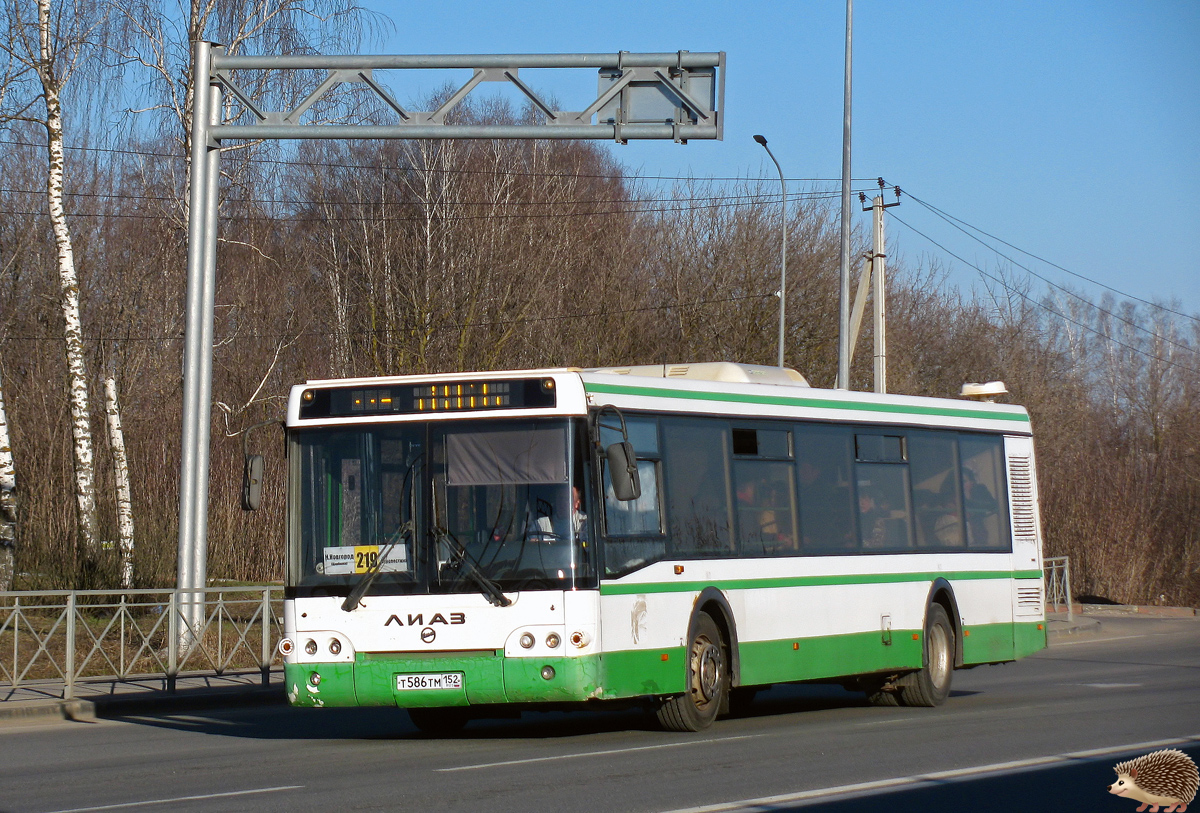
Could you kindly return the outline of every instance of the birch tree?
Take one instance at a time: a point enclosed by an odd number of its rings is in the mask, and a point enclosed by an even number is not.
[[[0,591],[12,590],[14,571],[14,553],[16,538],[17,517],[15,472],[3,395],[3,383],[0,379]]]
[[[64,95],[74,75],[93,57],[107,35],[105,5],[74,1],[55,5],[49,0],[17,0],[7,6],[6,32],[0,48],[5,53],[9,72],[28,81],[25,87],[33,91],[23,99],[5,99],[11,106],[7,118],[36,124],[45,129],[47,154],[46,205],[54,242],[68,377],[68,398],[72,430],[77,528],[75,557],[81,550],[90,558],[95,555],[97,526],[94,486],[94,459],[86,356],[83,341],[79,282],[71,233],[63,204],[66,180]]]
[[[123,432],[115,378],[110,376],[105,379],[105,403],[116,490],[116,503],[118,526],[118,547],[120,567],[120,583],[122,588],[129,589],[133,588],[133,574],[134,529],[128,459]]]

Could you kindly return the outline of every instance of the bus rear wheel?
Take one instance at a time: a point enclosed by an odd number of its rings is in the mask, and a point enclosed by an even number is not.
[[[694,732],[706,729],[713,723],[724,703],[729,686],[727,647],[716,624],[708,614],[702,612],[696,619],[695,629],[687,650],[686,661],[686,692],[663,699],[657,710],[657,720],[668,731]]]
[[[923,649],[923,665],[920,670],[906,675],[896,681],[900,701],[907,706],[934,707],[942,704],[949,695],[954,665],[955,641],[954,630],[942,605],[935,603],[930,606],[925,622]]]

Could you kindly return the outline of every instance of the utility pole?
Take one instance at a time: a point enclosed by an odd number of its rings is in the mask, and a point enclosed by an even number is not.
[[[778,366],[782,369],[785,365],[786,283],[787,235],[788,222],[786,181],[781,166],[767,145],[767,139],[759,133],[753,136],[754,140],[762,146],[776,166],[779,173],[781,184],[782,246],[781,251],[781,280],[778,296],[780,301],[778,337]]]
[[[871,205],[867,207],[865,194],[860,192],[859,197],[864,211],[872,211],[872,251],[866,255],[866,265],[856,298],[851,336],[851,359],[859,331],[868,281],[871,283],[873,301],[874,351],[873,377],[874,383],[874,392],[882,394],[887,392],[886,358],[886,264],[884,210],[899,205],[902,192],[898,186],[893,188],[896,198],[893,203],[885,203],[883,195],[885,184],[884,179],[878,178],[880,194],[874,197]]]
[[[851,183],[851,122],[852,100],[852,32],[853,0],[846,1],[843,138],[841,193],[839,302],[838,371],[836,385],[838,389],[849,389],[850,341],[849,327],[850,317],[850,223]]]

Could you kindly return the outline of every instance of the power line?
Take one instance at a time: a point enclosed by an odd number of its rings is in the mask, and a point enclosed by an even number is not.
[[[1079,279],[1123,297],[1162,311],[1193,321],[1200,321],[1198,317],[1180,312],[1168,307],[1154,303],[1110,286],[1091,278],[1073,271],[1021,248],[966,222],[907,192],[908,196],[940,217],[965,234],[1034,276],[1063,291],[1074,296],[1073,292],[1040,275],[1004,254],[971,233],[968,229],[975,231],[1023,254]]]
[[[550,172],[520,172],[502,169],[490,170],[455,168],[424,168],[367,164],[353,164],[331,163],[252,157],[250,162],[302,167],[319,167],[336,169],[417,172],[436,174],[495,175],[542,178],[584,178],[618,180],[637,180],[696,181],[704,182],[717,181],[774,183],[776,178],[756,178],[737,176],[712,176],[630,175],[626,173],[572,173]],[[185,156],[176,154],[113,148],[68,146],[66,150],[149,157],[166,158],[183,161]],[[788,181],[800,183],[840,183],[840,179],[824,178],[789,178]],[[45,144],[1,139],[0,144],[38,148],[44,148]],[[851,179],[857,182],[875,182],[874,178]]]
[[[690,308],[752,300],[776,298],[775,292],[690,301],[625,309],[593,311],[586,313],[552,315],[486,322],[472,322],[438,325],[431,328],[439,331],[489,328],[518,324],[528,324],[640,313]],[[340,331],[310,331],[292,334],[236,334],[214,338],[214,345],[235,340],[293,339],[317,337],[350,336],[371,336],[404,333],[425,329],[417,324],[403,327]],[[81,340],[92,343],[149,342],[178,342],[184,340],[182,335],[170,336],[83,336]],[[0,336],[0,341],[61,342],[66,340],[61,336],[27,336]]]
[[[732,208],[755,205],[758,199],[733,202],[721,202],[674,206],[621,208],[586,212],[514,213],[488,213],[476,215],[442,215],[436,218],[440,223],[482,220],[539,219],[593,217],[632,214],[647,214],[678,213],[711,209]],[[270,217],[271,222],[323,223],[332,222],[364,222],[377,221],[393,223],[424,222],[426,218],[422,216],[385,217],[353,216],[325,217],[300,216]],[[67,217],[97,217],[154,220],[172,220],[171,215],[113,212],[67,212]],[[42,212],[12,210],[0,210],[0,215],[38,217],[46,214]],[[803,199],[809,200],[830,199],[837,197],[837,192],[824,193],[814,193]],[[665,204],[670,199],[662,199]]]
[[[951,221],[958,218],[951,218],[948,214],[944,214],[937,210],[936,214],[959,230],[996,254],[1032,276],[1044,282],[1051,287],[1063,292],[1068,296],[1101,313],[1138,331],[1157,338],[1182,350],[1191,352],[1192,348],[1164,336],[1159,336],[1154,331],[1139,324],[1131,319],[1119,315],[1101,306],[1094,303],[1089,299],[1071,290],[1036,272],[985,242]],[[934,210],[930,205],[914,197],[913,199],[922,205]],[[1194,317],[1184,317],[1194,321]],[[1014,246],[1017,251],[1022,250]],[[1110,289],[1117,293],[1121,292]],[[1145,302],[1139,299],[1138,301]]]
[[[527,206],[562,206],[592,204],[634,204],[700,201],[746,201],[754,203],[776,199],[773,193],[748,193],[739,194],[683,197],[657,197],[610,199],[528,200],[514,200],[502,202],[482,201],[360,200],[328,200],[257,198],[227,198],[222,203],[243,205],[262,204],[324,206],[389,206],[394,207],[423,205],[488,207]],[[63,197],[69,198],[183,203],[180,197],[161,195],[150,196],[95,192],[68,192]],[[836,192],[795,192],[788,195],[789,201],[815,200],[836,196]],[[0,194],[45,195],[45,190],[0,188]]]
[[[981,268],[951,251],[928,235],[914,227],[893,213],[891,218],[925,239],[944,252],[977,271],[980,275],[998,284],[1010,293],[1023,299],[1031,304],[1104,340],[1139,355],[1195,375],[1200,375],[1200,371],[1178,362],[1152,355],[1137,347],[1121,341],[1069,316],[1061,311],[1049,307],[1043,303],[1012,287],[1003,278],[992,275]],[[1177,343],[1159,335],[1146,331],[1155,337],[1191,353],[1193,348]],[[1126,321],[1104,309],[1087,303],[1099,311],[1122,321]]]

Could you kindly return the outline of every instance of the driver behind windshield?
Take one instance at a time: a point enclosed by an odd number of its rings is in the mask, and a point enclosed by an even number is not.
[[[577,486],[571,486],[571,506],[569,512],[559,505],[559,510],[554,510],[554,506],[542,499],[537,499],[534,528],[538,535],[545,537],[567,538],[571,533],[579,540],[586,541],[587,515],[583,508],[581,489]]]

